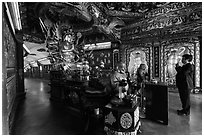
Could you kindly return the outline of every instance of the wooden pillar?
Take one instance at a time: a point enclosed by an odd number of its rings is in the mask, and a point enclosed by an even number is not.
[[[22,34],[16,34],[16,37],[21,38],[16,40],[18,40],[17,43],[17,48],[16,53],[17,51],[16,55],[17,59],[17,96],[15,97],[19,98],[23,98],[25,97],[24,82],[24,66],[23,51],[23,43]]]

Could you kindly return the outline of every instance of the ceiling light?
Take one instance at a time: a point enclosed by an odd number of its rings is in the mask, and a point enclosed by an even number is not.
[[[22,28],[20,15],[19,11],[19,7],[18,2],[14,2],[14,7],[16,15],[17,26],[18,30],[21,30]]]
[[[89,50],[102,49],[106,49],[111,48],[111,42],[103,42],[103,43],[89,44],[85,45],[84,48],[85,50]]]
[[[27,48],[25,44],[23,44],[23,47],[26,51],[27,52],[30,54],[30,50]]]
[[[12,29],[15,34],[15,32],[14,25],[12,19],[10,11],[7,3],[9,2],[5,2],[4,5],[5,3],[6,10],[10,23]]]
[[[38,60],[39,62],[47,59],[47,58],[48,57],[44,58]]]

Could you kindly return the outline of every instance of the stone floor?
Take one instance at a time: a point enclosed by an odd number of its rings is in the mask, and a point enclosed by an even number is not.
[[[49,94],[50,88],[48,84],[49,81],[38,79],[25,79],[26,99],[22,101],[18,109],[15,122],[13,134],[16,135],[80,135],[84,134],[83,130],[85,125],[85,123],[80,116],[76,112],[69,110],[65,109],[58,104],[50,102],[50,96]],[[169,92],[169,124],[165,125],[145,119],[141,120],[142,124],[141,129],[143,135],[202,135],[202,94],[191,94],[191,112],[190,116],[178,116],[175,111],[180,108],[181,104],[179,98],[178,93],[174,92]],[[89,130],[88,134],[92,134],[99,135],[104,134],[103,130],[102,121],[92,121]]]

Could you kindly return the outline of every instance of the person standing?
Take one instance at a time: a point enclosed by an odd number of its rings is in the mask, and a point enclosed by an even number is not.
[[[147,76],[148,76],[148,74],[146,70],[146,65],[144,64],[140,64],[139,68],[137,70],[137,74],[136,72],[137,76],[136,74],[137,80],[136,78],[137,82],[137,89],[140,94],[142,92],[140,91],[143,85],[141,84],[144,84],[145,81]]]
[[[193,56],[188,54],[184,54],[182,57],[182,60],[183,66],[179,66],[179,63],[177,63],[175,68],[177,72],[176,77],[176,85],[178,89],[181,102],[182,106],[182,108],[181,110],[177,110],[177,114],[180,115],[189,115],[190,113],[190,90],[194,88],[193,83],[193,65],[191,63]]]
[[[140,64],[139,68],[137,70],[136,77],[137,75],[136,81],[137,79],[137,96],[140,96],[140,118],[144,118],[146,117],[145,114],[145,108],[146,110],[145,103],[146,103],[145,100],[145,94],[144,89],[146,78],[148,75],[146,68],[146,65],[144,64]]]

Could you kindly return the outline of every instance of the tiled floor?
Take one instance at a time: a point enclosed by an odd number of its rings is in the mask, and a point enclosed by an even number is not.
[[[54,103],[54,105],[49,99],[49,94],[50,88],[48,84],[49,81],[37,79],[25,79],[26,99],[21,102],[16,119],[15,127],[13,134],[18,135],[77,135],[84,134],[83,130],[85,125],[84,120],[76,112],[65,109],[59,105]],[[197,135],[202,135],[202,94],[191,94],[191,116],[178,116],[175,111],[181,107],[178,93],[172,92],[169,93],[169,124],[166,126],[146,119],[142,119],[142,124],[141,128],[142,132],[142,135],[179,135],[181,134],[186,135],[190,134]],[[100,121],[92,121],[89,134],[104,134],[102,124],[101,126]]]

